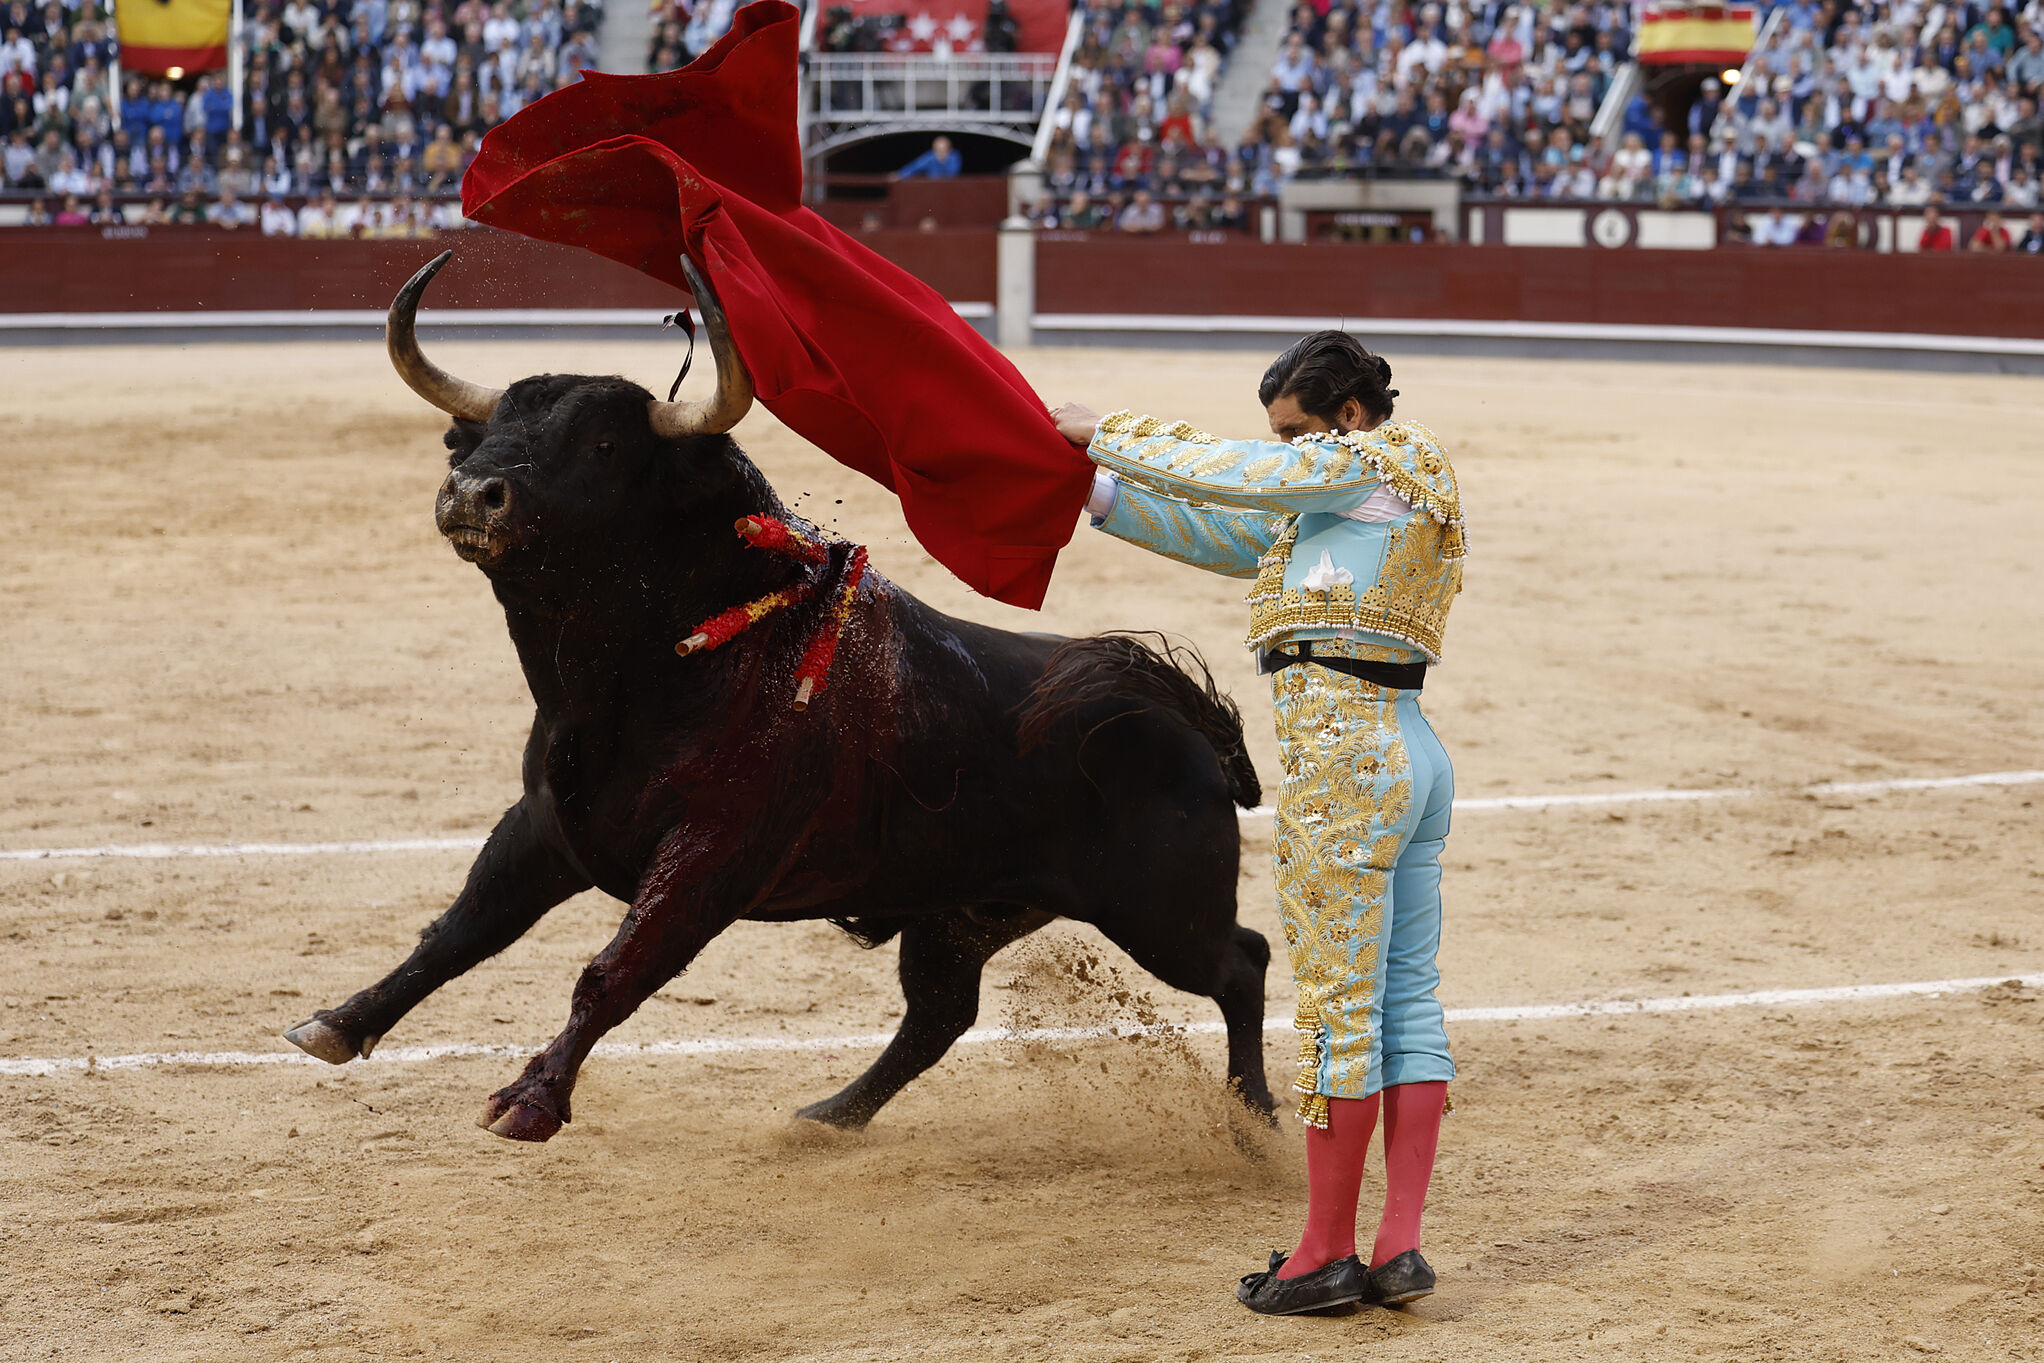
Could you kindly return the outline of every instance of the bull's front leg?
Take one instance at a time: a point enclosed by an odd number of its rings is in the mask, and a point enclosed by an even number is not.
[[[514,1140],[546,1141],[571,1119],[570,1099],[580,1066],[600,1038],[627,1018],[658,989],[682,971],[714,937],[764,899],[792,860],[798,839],[780,831],[745,827],[728,817],[709,829],[684,828],[671,835],[650,863],[633,903],[611,943],[588,964],[573,991],[569,1022],[556,1039],[530,1061],[520,1078],[491,1097],[478,1123],[495,1134]]]
[[[444,984],[511,945],[553,907],[590,886],[590,881],[537,835],[523,801],[504,814],[471,869],[466,886],[448,910],[426,928],[417,947],[395,971],[332,1009],[322,1009],[283,1036],[308,1054],[338,1065],[370,1054],[375,1044],[407,1013]]]

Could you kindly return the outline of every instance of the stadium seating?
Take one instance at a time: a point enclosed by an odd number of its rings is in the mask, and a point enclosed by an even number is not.
[[[1050,115],[1053,125],[1044,166],[1044,198],[1035,215],[1046,227],[1079,228],[1122,227],[1134,231],[1159,230],[1162,226],[1245,229],[1248,223],[1240,201],[1246,187],[1209,125],[1216,84],[1249,6],[1248,0],[1125,0],[1117,5],[1110,0],[1089,9],[1064,102]]]
[[[0,13],[0,175],[12,197],[36,196],[27,221],[58,224],[189,223],[293,234],[309,223],[312,235],[404,235],[462,223],[453,199],[482,134],[525,104],[596,65],[600,6],[585,0],[405,0],[250,0],[241,37],[246,72],[238,129],[226,72],[215,71],[178,81],[128,72],[115,99],[108,76],[118,56],[110,17],[91,0],[73,9],[6,0]]]
[[[1325,10],[1303,3],[1273,71],[1268,110],[1238,153],[1253,189],[1268,191],[1287,178],[1391,171],[1459,176],[1474,191],[1532,198],[1642,200],[1680,206],[1779,201],[1802,205],[1919,207],[1932,201],[2003,204],[2026,213],[2037,206],[2044,138],[2036,108],[2044,73],[2044,2],[2031,0],[2022,11],[1981,3],[1792,3],[1753,66],[1754,77],[1727,102],[1721,81],[1708,80],[1683,127],[1663,127],[1658,108],[1636,97],[1609,141],[1591,136],[1590,124],[1630,45],[1630,10],[1613,2],[1536,8],[1529,4],[1452,5],[1334,0]]]

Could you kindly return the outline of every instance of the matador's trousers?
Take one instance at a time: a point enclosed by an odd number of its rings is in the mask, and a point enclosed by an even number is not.
[[[1274,839],[1278,904],[1298,989],[1296,1023],[1301,1035],[1300,1116],[1311,1125],[1326,1126],[1328,1097],[1365,1098],[1390,1085],[1451,1080],[1455,1075],[1436,992],[1441,917],[1440,856],[1449,828],[1454,779],[1447,754],[1419,709],[1419,692],[1382,687],[1305,661],[1274,673],[1273,686],[1283,772]]]

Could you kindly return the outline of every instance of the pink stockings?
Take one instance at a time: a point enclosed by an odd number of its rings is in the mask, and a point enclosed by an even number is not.
[[[1434,1163],[1446,1091],[1445,1082],[1396,1085],[1366,1099],[1329,1098],[1329,1126],[1306,1129],[1309,1199],[1306,1224],[1297,1248],[1281,1269],[1279,1278],[1297,1277],[1354,1253],[1357,1210],[1367,1151],[1382,1106],[1384,1125],[1386,1199],[1369,1266],[1376,1267],[1419,1245],[1421,1217]]]

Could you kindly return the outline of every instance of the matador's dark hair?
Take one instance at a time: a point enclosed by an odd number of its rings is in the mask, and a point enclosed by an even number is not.
[[[1354,397],[1374,420],[1389,420],[1399,390],[1390,388],[1391,366],[1348,333],[1326,329],[1305,336],[1276,359],[1266,371],[1258,388],[1259,399],[1266,408],[1281,396],[1292,395],[1303,412],[1331,423],[1346,401]]]

